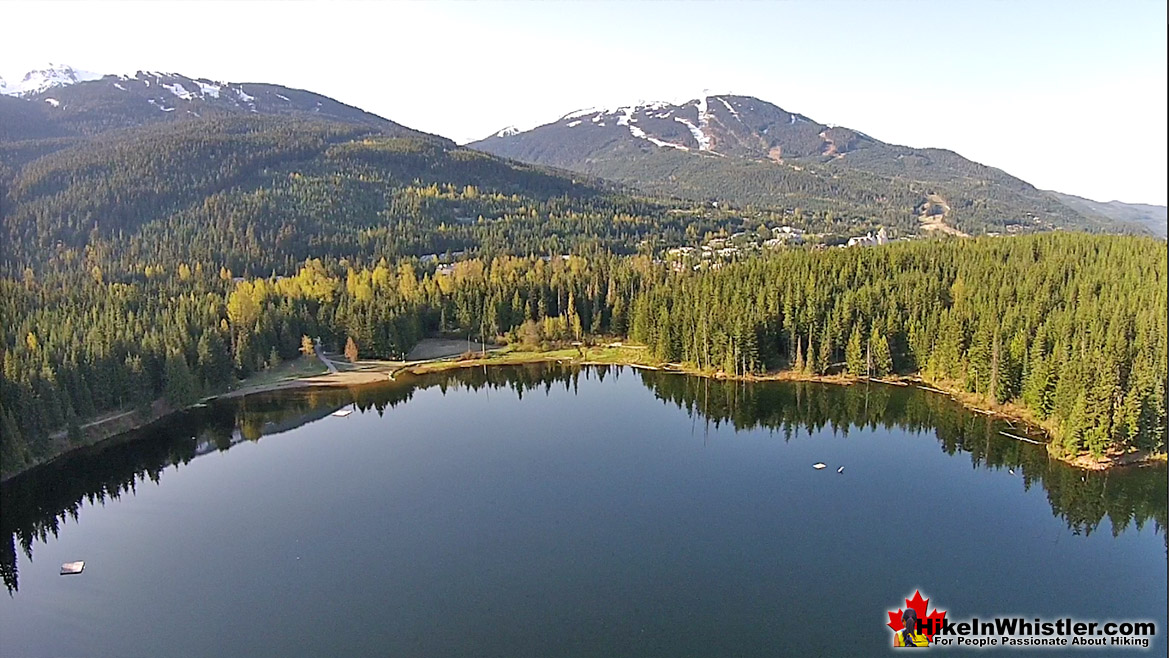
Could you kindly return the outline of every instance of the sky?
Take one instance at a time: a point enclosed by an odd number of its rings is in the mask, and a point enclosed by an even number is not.
[[[270,82],[322,93],[410,127],[447,136],[461,143],[487,136],[505,126],[533,127],[583,107],[619,106],[645,100],[685,101],[707,92],[751,95],[824,123],[847,126],[887,142],[919,147],[942,147],[1016,175],[1039,187],[1102,200],[1166,204],[1167,166],[1166,3],[1140,0],[1101,2],[978,1],[658,2],[269,2],[4,2],[0,27],[0,76],[11,79],[50,61],[108,74],[155,70],[233,82]]]

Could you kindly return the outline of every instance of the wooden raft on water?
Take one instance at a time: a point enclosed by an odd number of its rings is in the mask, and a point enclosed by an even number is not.
[[[84,561],[76,561],[62,564],[60,574],[63,575],[79,574],[83,571],[85,563]]]

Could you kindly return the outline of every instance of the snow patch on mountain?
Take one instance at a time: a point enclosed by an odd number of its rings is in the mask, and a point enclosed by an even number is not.
[[[650,136],[639,127],[630,123],[628,127],[632,136],[638,138],[646,140],[654,144],[659,147],[668,147],[685,151],[691,150],[686,146],[664,141]]]
[[[494,137],[507,137],[518,134],[521,132],[519,129],[514,126],[508,126],[495,133]]]
[[[593,107],[576,110],[563,116],[559,119],[561,121],[582,118],[589,115],[598,113],[599,109]]]
[[[647,113],[669,107],[668,103],[660,101],[645,102],[640,101],[635,104],[626,106],[606,107],[593,107],[576,110],[560,117],[557,122],[566,122],[588,118],[594,123],[600,124],[609,117],[617,117],[618,125],[625,126],[628,122],[637,120],[631,116],[638,113]],[[620,118],[624,116],[629,117],[623,122]],[[657,117],[665,118],[668,114]]]
[[[164,84],[161,86],[182,100],[189,101],[194,98],[194,94],[188,91],[179,83],[175,83],[171,84]]]
[[[208,96],[215,98],[219,98],[221,86],[217,84],[210,84],[199,81],[195,81],[199,87],[201,95]]]
[[[699,145],[699,150],[706,151],[710,149],[710,141],[708,136],[696,125],[683,117],[674,117],[674,120],[683,124],[689,129],[692,135]]]
[[[716,99],[719,100],[734,117],[737,120],[742,121],[736,109],[727,101],[720,97]]]
[[[55,87],[65,86],[79,82],[102,79],[104,74],[81,70],[70,66],[50,63],[47,67],[27,72],[19,82],[10,82],[0,79],[0,94],[15,96],[25,96],[39,93]]]

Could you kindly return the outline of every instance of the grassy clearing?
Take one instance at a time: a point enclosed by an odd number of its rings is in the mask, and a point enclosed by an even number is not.
[[[654,367],[659,366],[649,355],[646,349],[635,346],[599,346],[589,347],[581,345],[564,348],[545,350],[532,350],[514,346],[491,352],[466,355],[414,364],[402,364],[399,370],[420,374],[442,371],[457,368],[484,365],[516,365],[541,362],[553,362],[572,363],[582,365],[589,364],[640,365]]]
[[[272,385],[304,378],[318,376],[327,373],[327,369],[318,358],[302,356],[296,359],[283,362],[277,366],[255,373],[231,388],[230,391],[239,391],[247,389],[267,387]]]

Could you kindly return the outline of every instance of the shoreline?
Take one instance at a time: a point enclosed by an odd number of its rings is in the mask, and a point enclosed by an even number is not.
[[[359,362],[371,370],[343,372],[327,376],[335,378],[318,384],[299,380],[294,385],[346,386],[387,381],[372,373],[386,373],[391,381],[399,374],[423,375],[464,368],[543,363],[557,363],[582,366],[614,365],[728,381],[758,382],[771,381],[806,382],[848,386],[872,382],[886,385],[917,388],[946,396],[969,411],[1004,420],[1013,428],[1016,421],[1041,432],[1046,440],[1038,441],[1012,433],[999,432],[1010,438],[1044,445],[1049,457],[1081,470],[1101,471],[1119,467],[1140,466],[1166,462],[1167,453],[1157,453],[1145,450],[1111,451],[1098,458],[1085,451],[1075,455],[1060,455],[1052,449],[1054,434],[1052,425],[1035,419],[1029,410],[1014,404],[991,404],[980,395],[955,388],[952,383],[925,379],[918,374],[866,378],[844,374],[818,375],[782,370],[759,374],[731,375],[721,371],[705,371],[679,363],[655,362],[637,358],[646,349],[642,346],[626,346],[619,343],[589,348],[577,347],[566,349],[538,351],[508,351],[493,350],[486,356],[465,359],[460,356],[442,357],[414,362],[374,361]],[[601,350],[600,358],[590,358],[589,351]],[[613,354],[614,345],[620,352]]]
[[[1082,470],[1098,471],[1166,462],[1166,454],[1144,450],[1110,451],[1099,458],[1086,452],[1071,456],[1058,454],[1052,448],[1053,428],[1035,419],[1027,410],[1015,405],[992,405],[978,395],[953,388],[949,383],[922,379],[918,374],[868,378],[844,374],[818,375],[782,370],[759,374],[731,375],[721,371],[707,371],[677,363],[654,362],[643,358],[645,347],[615,343],[599,347],[526,351],[495,348],[467,360],[464,355],[444,356],[414,361],[363,360],[323,374],[300,375],[274,381],[247,383],[229,391],[205,397],[185,407],[175,407],[157,400],[145,418],[132,409],[90,422],[87,427],[99,426],[113,420],[121,421],[108,431],[97,429],[93,438],[81,444],[70,446],[49,458],[4,476],[0,482],[6,482],[24,473],[76,453],[111,441],[130,432],[145,428],[177,413],[219,400],[280,391],[313,388],[359,387],[394,381],[400,373],[417,376],[464,368],[545,363],[591,366],[613,365],[729,381],[757,382],[774,381],[807,382],[847,386],[871,382],[900,387],[910,386],[950,397],[953,401],[972,412],[1002,419],[1011,424],[1018,422],[1042,431],[1047,440],[1041,442],[1001,431],[1010,438],[1046,445],[1048,457]],[[594,358],[588,353],[599,351]],[[321,361],[330,362],[321,354]]]

